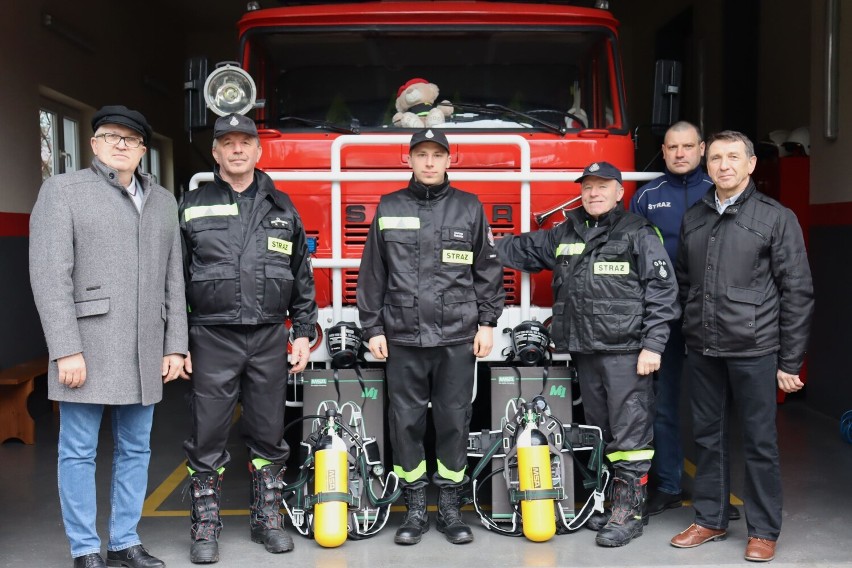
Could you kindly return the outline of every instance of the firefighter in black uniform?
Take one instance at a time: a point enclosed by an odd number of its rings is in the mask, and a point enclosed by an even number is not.
[[[382,197],[371,226],[360,267],[357,294],[358,315],[372,354],[378,360],[387,360],[390,429],[395,471],[400,477],[408,512],[394,539],[397,544],[416,544],[429,527],[425,491],[428,481],[424,447],[427,407],[431,400],[436,435],[437,470],[432,480],[440,488],[437,527],[455,545],[472,541],[474,536],[460,516],[460,494],[466,482],[467,444],[476,357],[486,357],[493,347],[493,329],[504,307],[503,270],[498,260],[491,232],[478,197],[450,186],[446,171],[450,163],[450,146],[442,131],[428,129],[415,133],[410,142],[410,165],[414,173],[408,187]]]
[[[237,401],[241,397],[243,435],[249,450],[249,469],[252,477],[250,511],[251,539],[275,554],[293,549],[292,538],[284,532],[280,513],[284,467],[290,450],[283,438],[288,333],[284,321],[289,315],[294,337],[290,373],[303,371],[309,358],[309,339],[314,336],[317,313],[313,275],[302,222],[289,197],[275,188],[272,179],[254,167],[261,153],[257,129],[252,119],[234,114],[219,118],[214,125],[213,157],[216,161],[215,180],[185,195],[180,208],[190,329],[190,354],[186,367],[191,373],[192,433],[184,443],[191,480],[192,563],[212,563],[218,561],[219,508],[223,470],[230,460],[226,445]]]
[[[599,162],[589,165],[578,180],[582,188],[582,207],[569,212],[565,222],[553,229],[503,238],[496,244],[503,264],[529,273],[552,268],[554,297],[552,335],[557,351],[570,353],[577,367],[587,422],[602,428],[607,457],[615,469],[611,513],[595,516],[588,522],[598,533],[595,541],[602,546],[622,546],[642,534],[647,477],[653,454],[653,385],[650,374],[658,370],[669,332],[669,322],[679,317],[676,282],[669,259],[655,228],[644,218],[623,210],[619,203],[623,195],[621,172],[609,163]]]

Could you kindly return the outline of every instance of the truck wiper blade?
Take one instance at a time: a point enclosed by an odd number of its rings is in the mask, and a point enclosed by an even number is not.
[[[538,126],[560,135],[564,135],[568,129],[525,113],[500,104],[492,103],[484,105],[461,103],[453,103],[454,108],[464,110],[470,110],[488,113],[508,115],[522,118]]]
[[[285,116],[279,117],[278,121],[283,123],[289,121],[322,128],[335,132],[350,134],[360,134],[360,122],[356,119],[352,119],[352,124],[350,128],[342,127],[326,121],[315,120],[294,116]]]

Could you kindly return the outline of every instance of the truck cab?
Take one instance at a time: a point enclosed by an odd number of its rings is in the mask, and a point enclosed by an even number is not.
[[[574,180],[588,163],[603,159],[625,171],[627,201],[637,181],[653,176],[634,172],[634,148],[628,125],[616,21],[607,10],[554,3],[494,2],[476,0],[440,2],[367,2],[293,6],[251,10],[239,21],[239,62],[217,67],[209,76],[188,81],[188,104],[197,110],[190,127],[202,127],[206,120],[200,97],[216,114],[253,111],[264,150],[258,166],[275,178],[277,187],[290,195],[304,221],[314,256],[320,335],[337,321],[358,321],[355,303],[358,263],[378,201],[383,194],[405,186],[410,176],[407,140],[416,129],[394,125],[398,90],[410,80],[421,77],[441,90],[435,104],[447,100],[454,110],[437,128],[442,128],[452,144],[450,178],[453,185],[479,196],[495,237],[553,226],[564,219],[561,211],[579,206],[579,186]],[[552,302],[549,272],[530,276],[506,269],[503,276],[508,302],[495,334],[495,347],[489,361],[505,360],[511,338],[501,332],[529,319],[547,324]],[[322,340],[317,341],[311,358],[315,363],[330,360]],[[194,72],[203,75],[207,67],[197,65]],[[200,173],[193,183],[213,177]]]

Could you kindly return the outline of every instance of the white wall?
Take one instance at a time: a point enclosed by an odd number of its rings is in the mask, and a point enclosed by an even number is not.
[[[812,70],[810,119],[811,127],[811,158],[810,195],[812,204],[820,204],[842,202],[852,202],[852,186],[849,166],[852,155],[852,67],[852,3],[840,1],[839,82],[839,127],[837,139],[832,141],[824,138],[825,80],[824,72],[826,31],[825,26],[825,0],[814,0],[811,20],[812,40],[812,52],[809,64]]]

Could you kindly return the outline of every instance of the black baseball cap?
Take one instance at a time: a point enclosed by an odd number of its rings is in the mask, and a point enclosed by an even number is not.
[[[582,175],[576,179],[576,183],[582,183],[584,178],[592,176],[607,179],[616,179],[621,185],[622,181],[622,175],[620,170],[610,163],[601,161],[603,162],[594,162],[585,168]]]
[[[216,119],[214,127],[213,137],[216,139],[226,134],[235,132],[247,134],[253,137],[258,137],[258,133],[257,128],[253,120],[243,115],[233,113]]]
[[[116,124],[127,127],[137,132],[142,136],[144,145],[147,146],[152,135],[152,129],[145,118],[140,112],[129,109],[122,105],[108,105],[103,107],[94,114],[91,123],[94,133],[102,124]]]
[[[450,151],[450,147],[447,139],[445,135],[442,131],[429,128],[420,131],[414,134],[411,139],[409,149],[410,151],[417,145],[424,142],[433,142],[441,146],[449,153]]]

